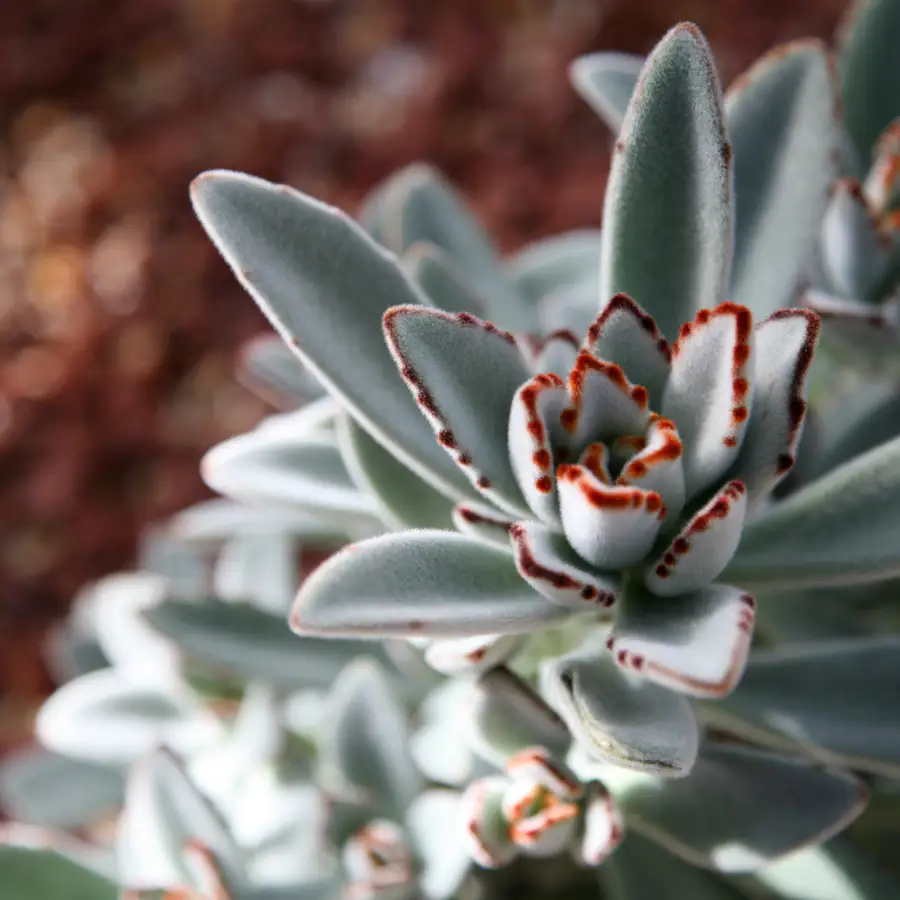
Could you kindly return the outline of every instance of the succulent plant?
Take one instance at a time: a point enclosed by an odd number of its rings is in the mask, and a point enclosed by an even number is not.
[[[880,263],[829,242],[842,192],[837,156],[864,155],[894,115],[891,97],[860,78],[861,58],[885,59],[897,5],[874,0],[855,11],[840,67],[847,111],[843,124],[826,48],[808,40],[773,49],[721,95],[710,50],[694,25],[677,25],[647,58],[597,53],[572,65],[573,84],[616,132],[602,228],[547,238],[503,260],[447,181],[423,164],[391,176],[363,203],[358,222],[292,189],[236,173],[210,172],[194,182],[193,203],[207,232],[278,332],[246,347],[238,375],[280,411],[206,454],[201,474],[222,497],[186,510],[146,538],[138,572],[111,577],[85,592],[49,648],[63,685],[38,714],[40,749],[18,755],[0,770],[0,799],[18,820],[0,836],[0,895],[148,900],[498,900],[558,896],[621,900],[666,896],[706,900],[890,900],[898,882],[861,852],[853,834],[889,840],[882,822],[837,836],[860,816],[870,796],[890,810],[900,769],[900,637],[890,608],[900,570],[895,534],[900,477],[896,384],[816,350],[820,318],[841,319],[803,288],[841,260],[874,285]],[[886,211],[892,206],[888,136],[865,188]],[[879,350],[870,328],[850,335]],[[861,393],[847,404],[847,378]]]

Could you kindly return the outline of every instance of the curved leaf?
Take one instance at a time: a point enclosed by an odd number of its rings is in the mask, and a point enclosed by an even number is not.
[[[577,286],[587,292],[593,290],[596,295],[602,232],[598,229],[581,229],[547,237],[525,246],[506,259],[507,275],[526,298],[536,302],[560,290]],[[596,299],[591,305],[592,314],[596,307]]]
[[[729,697],[708,708],[709,715],[723,727],[751,738],[805,751],[827,763],[896,776],[900,773],[900,717],[892,700],[900,691],[900,637],[883,636],[802,644],[754,654],[738,689]],[[790,603],[790,597],[779,602]]]
[[[723,574],[723,579],[748,588],[752,585],[819,586],[873,582],[900,575],[900,544],[896,539],[897,508],[900,503],[900,438],[895,438],[852,460],[801,489],[746,525],[737,553]]]
[[[277,330],[324,386],[342,399],[350,411],[403,461],[454,499],[470,499],[474,494],[432,437],[397,373],[381,334],[381,316],[387,308],[401,303],[420,304],[428,301],[400,269],[394,257],[380,249],[347,215],[293,190],[233,172],[220,171],[203,174],[192,183],[192,201],[200,221],[235,273]]]
[[[522,633],[563,620],[571,613],[531,590],[519,576],[509,555],[472,538],[447,532],[421,530],[388,535],[350,545],[317,568],[302,586],[293,608],[291,625],[299,633],[377,637],[463,636],[493,633]]]

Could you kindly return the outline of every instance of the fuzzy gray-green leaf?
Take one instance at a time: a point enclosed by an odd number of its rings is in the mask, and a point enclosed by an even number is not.
[[[300,633],[372,637],[463,636],[492,633],[522,633],[561,621],[568,616],[568,611],[536,594],[520,578],[509,555],[471,538],[449,532],[420,530],[387,535],[350,545],[317,568],[301,587],[292,612],[292,627]]]
[[[613,52],[600,52],[579,57],[570,64],[569,74],[572,84],[582,97],[609,127],[616,134],[620,129],[630,100],[633,94],[644,60],[639,55]]]
[[[759,318],[790,304],[802,278],[806,275],[834,174],[834,158],[838,144],[836,89],[825,47],[818,41],[800,41],[771,50],[729,89],[725,99],[726,123],[734,154],[735,217],[735,251],[730,299],[748,306]]]
[[[669,32],[649,57],[627,111],[617,144],[609,179],[604,210],[600,290],[602,304],[619,292],[628,294],[654,317],[664,335],[674,339],[681,324],[702,308],[715,306],[726,298],[732,251],[732,182],[730,152],[724,128],[720,86],[709,47],[696,26],[681,23]]]
[[[366,427],[382,436],[400,458],[453,497],[465,499],[473,496],[464,479],[434,441],[397,374],[381,335],[381,318],[386,308],[399,303],[428,303],[425,297],[402,272],[395,258],[374,243],[347,215],[289,188],[231,172],[220,171],[204,174],[193,182],[192,199],[198,217],[236,275],[277,330],[324,385],[339,396]]]
[[[838,61],[842,84],[845,124],[853,140],[859,160],[864,167],[869,165],[874,144],[881,133],[900,112],[900,68],[896,63],[897,46],[900,39],[900,7],[895,0],[857,0],[853,13],[847,22],[841,39]]]
[[[793,494],[745,526],[740,547],[721,578],[748,588],[753,585],[822,586],[881,580],[900,575],[900,545],[896,538],[896,512],[900,503],[900,438],[895,438],[846,463]]]

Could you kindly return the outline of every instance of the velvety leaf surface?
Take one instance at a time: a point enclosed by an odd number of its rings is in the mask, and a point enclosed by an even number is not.
[[[791,469],[798,454],[807,409],[805,383],[819,334],[819,319],[807,310],[787,309],[775,313],[754,328],[754,355],[752,365],[754,392],[750,415],[737,463],[730,474],[741,481],[747,490],[751,503],[766,496]]]
[[[695,26],[683,23],[670,31],[649,56],[627,110],[616,148],[606,192],[600,278],[601,304],[618,292],[626,293],[653,315],[663,334],[674,339],[681,324],[699,309],[720,303],[727,294],[732,238],[732,183],[729,147],[725,133],[717,71],[706,41]]]
[[[439,248],[485,301],[488,315],[502,327],[520,327],[522,310],[515,290],[506,279],[490,238],[446,179],[434,167],[416,162],[393,175],[377,189],[379,197],[377,206],[369,205],[370,213],[363,218],[369,227],[378,219],[377,238],[399,256],[417,243],[426,242]],[[406,302],[398,296],[397,303]]]
[[[900,34],[900,9],[893,0],[857,0],[854,13],[848,21],[840,42],[838,61],[842,85],[845,124],[853,140],[858,157],[863,166],[868,166],[873,146],[880,134],[900,112],[900,71],[895,64],[897,41]]]
[[[484,305],[467,283],[464,275],[465,269],[458,270],[446,253],[436,246],[426,243],[417,243],[408,249],[400,260],[404,269],[430,300],[435,308],[452,313],[468,312],[474,314],[482,314]]]
[[[677,694],[620,672],[610,655],[598,650],[587,649],[545,662],[540,673],[542,695],[564,720],[578,743],[591,757],[631,769],[678,778],[690,772],[697,753],[697,725],[689,702]]]
[[[537,594],[521,580],[509,555],[466,536],[445,532],[423,530],[383,536],[352,545],[329,559],[306,580],[295,602],[291,626],[300,633],[375,637],[462,636],[490,633],[522,633],[563,620],[570,613]]]
[[[810,257],[818,237],[835,166],[833,161],[838,147],[837,104],[836,90],[825,45],[808,39],[777,47],[760,59],[728,89],[725,99],[726,123],[734,154],[735,220],[735,246],[730,299],[749,307],[758,317],[790,304],[809,266]]]
[[[571,63],[569,71],[571,82],[578,92],[615,134],[619,131],[644,63],[643,57],[637,55],[612,52],[602,52],[579,57]]]
[[[359,491],[348,475],[335,442],[331,437],[312,437],[298,438],[290,434],[273,435],[263,430],[257,430],[226,440],[209,450],[201,462],[201,473],[206,483],[217,492],[243,502],[253,504],[291,504],[326,514],[330,512],[372,515],[377,510],[372,498]]]
[[[752,738],[803,750],[826,762],[893,775],[900,773],[900,717],[892,700],[900,691],[900,637],[882,636],[802,644],[754,654],[738,689],[729,697],[708,709],[713,718],[725,727]],[[780,602],[790,603],[790,597]]]
[[[195,211],[217,247],[279,333],[327,388],[340,397],[351,412],[368,428],[380,436],[402,460],[461,501],[473,493],[434,440],[399,377],[381,335],[381,318],[386,308],[402,303],[425,303],[426,298],[401,271],[394,257],[382,250],[346,215],[294,190],[236,173],[220,171],[198,177],[191,188]]]
[[[0,804],[7,815],[16,820],[49,828],[72,829],[95,823],[120,807],[124,794],[124,778],[120,772],[111,768],[87,763],[58,755],[37,745],[7,756],[0,766]]]
[[[175,644],[186,658],[247,681],[258,679],[285,688],[327,688],[345,664],[360,652],[381,654],[369,644],[350,640],[324,641],[296,636],[291,632],[283,615],[274,615],[246,604],[236,604],[210,599],[198,602],[167,601],[145,614],[152,627]]]
[[[789,585],[795,587],[876,581],[900,575],[900,545],[896,539],[896,511],[900,502],[900,439],[893,439],[837,468],[800,490],[745,526],[743,538],[735,556],[721,577],[746,588],[752,585]]]
[[[422,781],[409,753],[405,710],[392,692],[384,673],[372,659],[364,658],[350,663],[340,674],[328,696],[329,714],[324,743],[326,756],[348,782],[363,790],[393,817],[400,816],[422,788]]]
[[[338,422],[338,440],[345,467],[360,491],[374,495],[383,508],[383,515],[390,526],[397,528],[452,528],[452,502],[408,469],[349,416],[345,415]]]
[[[506,510],[517,513],[528,509],[509,461],[507,439],[509,409],[516,391],[531,375],[513,336],[469,315],[451,316],[443,312],[417,307],[394,307],[384,317],[385,337],[403,378],[435,433],[438,442],[462,469],[478,490]]]
[[[691,863],[729,873],[753,871],[808,844],[823,840],[845,827],[860,814],[868,798],[864,785],[848,774],[799,761],[738,746],[709,744],[703,747],[689,778],[664,780],[621,770],[607,772],[606,783],[626,816],[629,826]]]

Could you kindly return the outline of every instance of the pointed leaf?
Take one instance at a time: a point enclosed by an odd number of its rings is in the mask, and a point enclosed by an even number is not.
[[[721,94],[714,62],[705,40],[695,26],[681,23],[669,32],[648,58],[630,103],[617,143],[605,198],[600,290],[601,303],[619,292],[628,294],[654,317],[663,335],[674,339],[680,325],[700,309],[717,304],[726,296],[731,254],[732,212],[730,151],[722,118]]]
[[[809,844],[821,842],[847,826],[859,815],[867,802],[866,786],[848,774],[739,746],[709,744],[703,748],[689,778],[676,780],[656,778],[623,771],[606,773],[606,782],[631,827],[693,864],[729,873],[751,872]]]
[[[841,36],[838,62],[842,83],[845,125],[853,139],[858,157],[864,166],[868,164],[873,146],[881,133],[900,112],[900,74],[895,64],[896,43],[900,32],[900,10],[894,0],[858,0]]]
[[[582,650],[545,663],[540,674],[542,694],[565,721],[579,746],[593,758],[638,771],[658,773],[667,777],[681,778],[690,771],[697,753],[697,726],[690,704],[685,698],[645,681],[634,678],[620,671],[609,656],[601,651]]]
[[[148,686],[129,684],[112,668],[85,675],[59,688],[41,707],[36,722],[36,734],[40,742],[50,750],[84,761],[105,765],[129,764],[156,745],[165,741],[180,749],[192,750],[218,738],[221,726],[215,716],[187,697]]]
[[[632,670],[670,689],[701,697],[723,697],[733,690],[741,677],[749,653],[753,630],[755,603],[753,598],[734,587],[716,584],[695,592],[674,597],[660,598],[634,588],[624,595],[607,647],[621,667]]]
[[[167,601],[145,614],[151,626],[175,644],[188,659],[246,681],[259,680],[284,688],[327,688],[345,664],[357,654],[378,652],[370,644],[349,640],[323,641],[299,637],[291,632],[284,618],[244,604],[225,603],[211,599],[200,602]]]
[[[294,606],[291,624],[297,632],[324,635],[355,635],[372,637],[465,636],[489,633],[523,633],[566,619],[568,611],[538,595],[519,577],[509,555],[460,534],[423,530],[383,536],[352,545],[330,558],[309,577],[301,589]]]
[[[327,514],[331,512],[375,515],[376,507],[371,497],[359,491],[348,475],[334,439],[324,437],[298,438],[289,434],[273,434],[258,430],[226,440],[207,452],[201,463],[201,473],[205,482],[214,490],[231,498],[250,504],[294,504],[302,508]]]
[[[392,692],[384,673],[372,659],[361,658],[348,665],[337,679],[329,695],[329,716],[324,744],[326,756],[348,782],[362,789],[393,817],[400,815],[422,788],[422,783],[408,750],[408,731],[405,711]]]
[[[597,230],[582,229],[548,237],[527,245],[506,260],[507,275],[525,297],[535,302],[563,288],[575,285],[585,285],[596,290],[599,273],[599,264],[601,232]]]
[[[740,685],[732,695],[709,709],[711,714],[727,728],[755,739],[804,750],[827,763],[896,776],[900,770],[900,716],[895,714],[892,700],[900,689],[900,638],[886,636],[801,644],[754,655]]]
[[[735,251],[730,299],[749,307],[759,317],[791,303],[801,280],[805,277],[819,232],[835,167],[834,160],[838,150],[837,91],[826,47],[818,41],[804,40],[776,47],[760,59],[729,88],[725,100],[726,122],[734,153],[735,207]]]
[[[819,586],[876,581],[900,575],[900,545],[895,539],[896,511],[900,502],[900,439],[893,439],[848,462],[796,492],[747,525],[737,553],[722,577],[742,586],[761,585]]]
[[[478,490],[502,508],[514,513],[528,509],[509,463],[507,439],[509,409],[516,391],[531,376],[513,336],[467,314],[452,316],[439,311],[410,306],[391,308],[384,316],[385,337],[402,376],[436,435],[438,442],[463,470]]]
[[[609,127],[615,135],[620,129],[644,63],[643,57],[631,54],[607,52],[579,56],[570,66],[569,75],[575,89]]]
[[[460,504],[452,510],[452,519],[455,526],[460,532],[483,541],[494,547],[505,550],[509,550],[509,534],[514,521],[487,507],[483,507],[472,504]]]
[[[347,414],[338,420],[338,440],[344,464],[350,476],[361,491],[374,495],[383,508],[386,521],[393,527],[430,528],[451,528],[452,502],[407,468]]]
[[[394,258],[379,248],[360,228],[341,212],[290,189],[236,173],[220,171],[202,175],[192,184],[192,199],[197,216],[239,280],[252,295],[276,329],[327,389],[339,396],[353,414],[404,462],[446,493],[461,500],[473,495],[470,489],[434,441],[399,378],[381,335],[381,317],[388,307],[402,303],[424,303],[425,298],[402,273]]]

